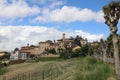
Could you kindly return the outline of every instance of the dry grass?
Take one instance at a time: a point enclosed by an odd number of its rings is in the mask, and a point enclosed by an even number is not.
[[[14,76],[19,74],[28,73],[32,72],[37,71],[43,66],[48,63],[46,62],[39,62],[37,63],[25,63],[13,65],[11,65],[7,67],[6,66],[7,72],[2,76],[7,76],[7,78],[11,77],[15,77]]]
[[[115,78],[114,77],[110,77],[106,80],[115,80]]]

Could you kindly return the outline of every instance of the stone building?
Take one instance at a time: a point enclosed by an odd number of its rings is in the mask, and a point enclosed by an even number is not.
[[[35,57],[39,57],[40,55],[40,51],[38,46],[31,45],[31,46],[28,45],[26,46],[21,47],[20,52],[21,55],[23,55],[23,58],[28,58]]]
[[[41,55],[46,53],[46,50],[55,49],[56,53],[60,52],[59,51],[59,49],[65,49],[67,47],[68,48],[77,49],[75,48],[80,48],[80,45],[79,47],[76,43],[75,45],[74,38],[67,38],[65,37],[65,33],[63,33],[62,38],[63,39],[58,39],[56,43],[55,39],[54,41],[48,40],[44,42],[39,42],[38,46],[33,46],[35,45],[29,46],[29,44],[26,46],[21,47],[20,52],[23,58],[28,58],[32,56],[38,57],[41,56]],[[87,44],[87,40],[82,39],[81,42],[82,46],[83,45]]]
[[[51,50],[49,49],[55,49],[57,53],[58,45],[59,44],[54,41],[53,43],[51,40],[48,40],[44,42],[39,42],[38,49],[39,47],[40,54],[44,53],[47,49]]]
[[[65,33],[63,33],[62,38],[62,39],[57,40],[59,45],[59,48],[63,48],[63,50],[66,46],[67,47],[71,48],[74,43],[74,39],[69,38],[65,38]]]

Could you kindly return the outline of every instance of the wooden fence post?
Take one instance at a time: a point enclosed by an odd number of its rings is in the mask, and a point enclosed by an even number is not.
[[[52,80],[52,67],[50,71],[51,71],[51,80]]]
[[[29,73],[29,80],[31,80],[31,73]]]
[[[44,76],[45,78],[44,73],[44,69],[42,72],[42,80],[44,80]]]

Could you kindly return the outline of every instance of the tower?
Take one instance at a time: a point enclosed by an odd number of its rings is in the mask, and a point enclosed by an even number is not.
[[[63,41],[65,41],[65,33],[63,33]]]

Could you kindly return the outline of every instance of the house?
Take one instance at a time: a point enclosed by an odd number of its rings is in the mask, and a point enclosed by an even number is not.
[[[19,58],[19,49],[18,48],[14,48],[16,49],[10,53],[10,60],[18,60]]]
[[[29,44],[26,45],[28,46],[25,46],[21,47],[20,52],[19,50],[20,55],[20,59],[26,59],[36,57],[38,56],[38,52],[36,51],[38,51],[38,47],[33,45],[29,46]]]

